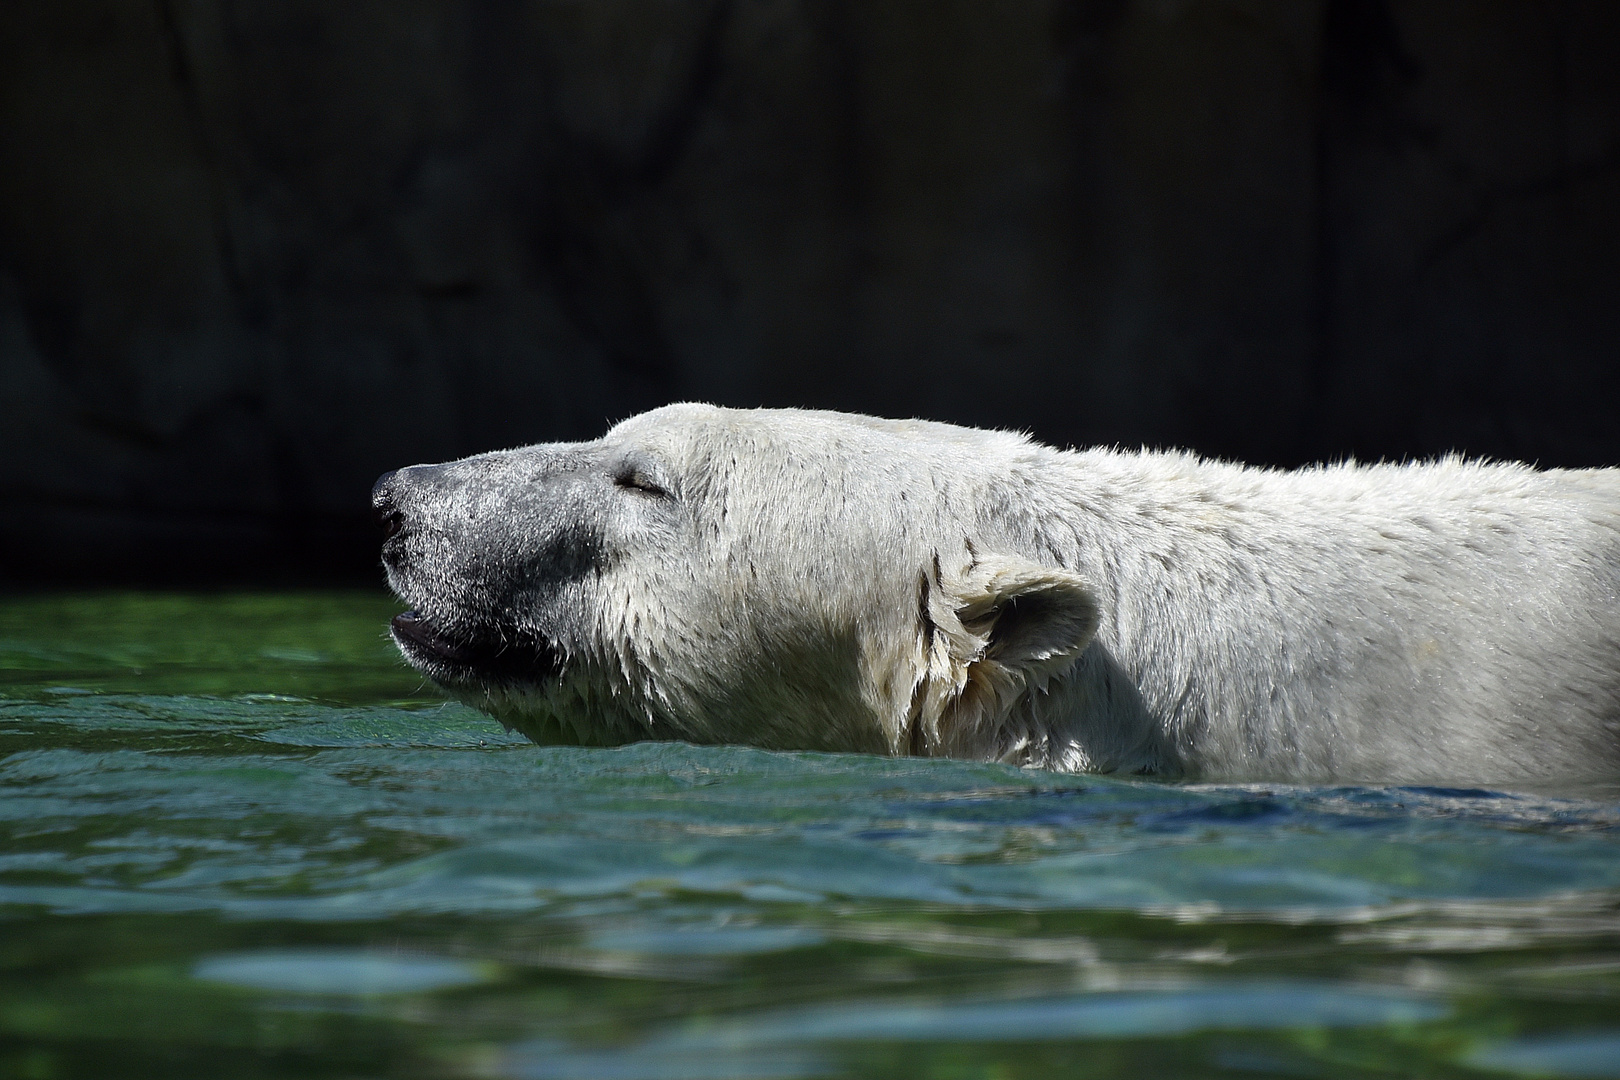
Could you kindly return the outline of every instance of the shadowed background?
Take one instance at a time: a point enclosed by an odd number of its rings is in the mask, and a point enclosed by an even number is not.
[[[366,489],[385,468],[539,440],[592,437],[617,418],[672,399],[828,407],[1023,428],[1050,442],[1176,445],[1267,464],[1464,451],[1561,465],[1620,464],[1620,4],[1607,0],[516,0],[65,0],[0,5],[0,575],[5,583],[378,581]]]

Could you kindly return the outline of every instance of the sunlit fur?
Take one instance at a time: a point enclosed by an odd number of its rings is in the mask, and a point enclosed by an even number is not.
[[[400,472],[391,490],[406,524],[388,561],[394,589],[451,638],[548,643],[561,670],[531,677],[518,670],[487,672],[406,653],[439,683],[537,740],[610,744],[648,738],[1000,760],[1047,768],[1231,779],[1507,782],[1620,776],[1620,475],[1462,461],[1270,471],[1169,453],[1055,450],[1013,434],[818,412],[676,405],[631,418],[594,443],[545,445]]]

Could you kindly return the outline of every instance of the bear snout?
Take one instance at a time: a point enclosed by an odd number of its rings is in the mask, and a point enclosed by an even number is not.
[[[384,474],[376,481],[371,490],[371,502],[373,519],[383,531],[385,541],[395,536],[403,526],[403,514],[396,503],[399,471],[395,470]]]

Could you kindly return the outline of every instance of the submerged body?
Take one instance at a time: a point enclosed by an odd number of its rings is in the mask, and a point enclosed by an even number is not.
[[[1552,471],[1459,461],[1267,471],[1169,453],[1056,450],[1007,433],[825,413],[680,405],[633,417],[596,442],[537,446],[388,474],[375,492],[390,583],[413,610],[394,622],[406,658],[447,689],[537,740],[611,744],[650,738],[1000,760],[1046,768],[1228,779],[1505,782],[1620,777],[1620,472]]]

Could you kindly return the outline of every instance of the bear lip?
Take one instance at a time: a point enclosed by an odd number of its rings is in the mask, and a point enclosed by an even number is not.
[[[476,639],[456,640],[439,631],[427,617],[414,609],[395,615],[390,624],[394,637],[409,661],[435,681],[460,684],[486,681],[508,683],[538,683],[560,673],[562,665],[559,651],[548,642],[527,636],[499,643]]]
[[[401,639],[401,645],[409,643],[408,652],[421,651],[429,659],[460,664],[471,664],[475,658],[475,650],[471,646],[453,641],[437,631],[427,619],[414,609],[396,615],[391,621],[391,627],[397,639]]]

